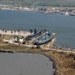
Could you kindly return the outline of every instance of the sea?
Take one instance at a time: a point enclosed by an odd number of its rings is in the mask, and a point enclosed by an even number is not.
[[[56,36],[54,36],[58,39],[57,40],[55,44],[56,46],[63,47],[75,48],[75,16],[71,16],[67,15],[69,16],[64,15],[54,14],[49,14],[37,12],[32,12],[18,11],[3,10],[0,10],[0,29],[11,30],[16,30],[20,29],[21,30],[25,30],[29,31],[31,28],[32,30],[37,29],[39,31],[45,29],[49,30],[48,31],[56,33]]]

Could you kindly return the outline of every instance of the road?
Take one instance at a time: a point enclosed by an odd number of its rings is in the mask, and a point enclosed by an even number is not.
[[[40,47],[45,50],[50,50],[60,52],[66,52],[71,53],[75,53],[75,50],[74,49],[70,49],[66,48],[67,49],[62,49],[50,48]]]

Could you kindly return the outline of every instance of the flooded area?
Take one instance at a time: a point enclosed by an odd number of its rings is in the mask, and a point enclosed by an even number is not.
[[[48,57],[44,56],[45,55],[38,54],[24,53],[19,53],[13,54],[9,53],[11,54],[7,53],[0,53],[0,75],[53,75],[54,71],[53,66],[53,64]]]

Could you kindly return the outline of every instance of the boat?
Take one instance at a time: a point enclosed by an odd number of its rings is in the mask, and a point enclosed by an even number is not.
[[[33,34],[28,36],[26,39],[26,40],[30,40],[37,37],[42,35],[45,31],[46,30],[42,30],[38,32],[37,33],[35,29],[33,33]]]
[[[69,13],[67,12],[65,12],[65,15],[69,15]]]
[[[54,33],[46,32],[45,34],[41,36],[36,40],[32,43],[35,45],[40,45],[45,44],[49,42],[53,39],[55,34]]]
[[[70,16],[75,16],[75,14],[70,14]]]

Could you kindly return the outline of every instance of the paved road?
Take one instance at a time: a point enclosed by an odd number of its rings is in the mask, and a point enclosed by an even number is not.
[[[62,50],[64,49],[58,49],[52,48],[48,48],[40,47],[43,49],[47,50],[51,50],[59,52],[64,52],[75,53],[75,50],[68,49]]]

